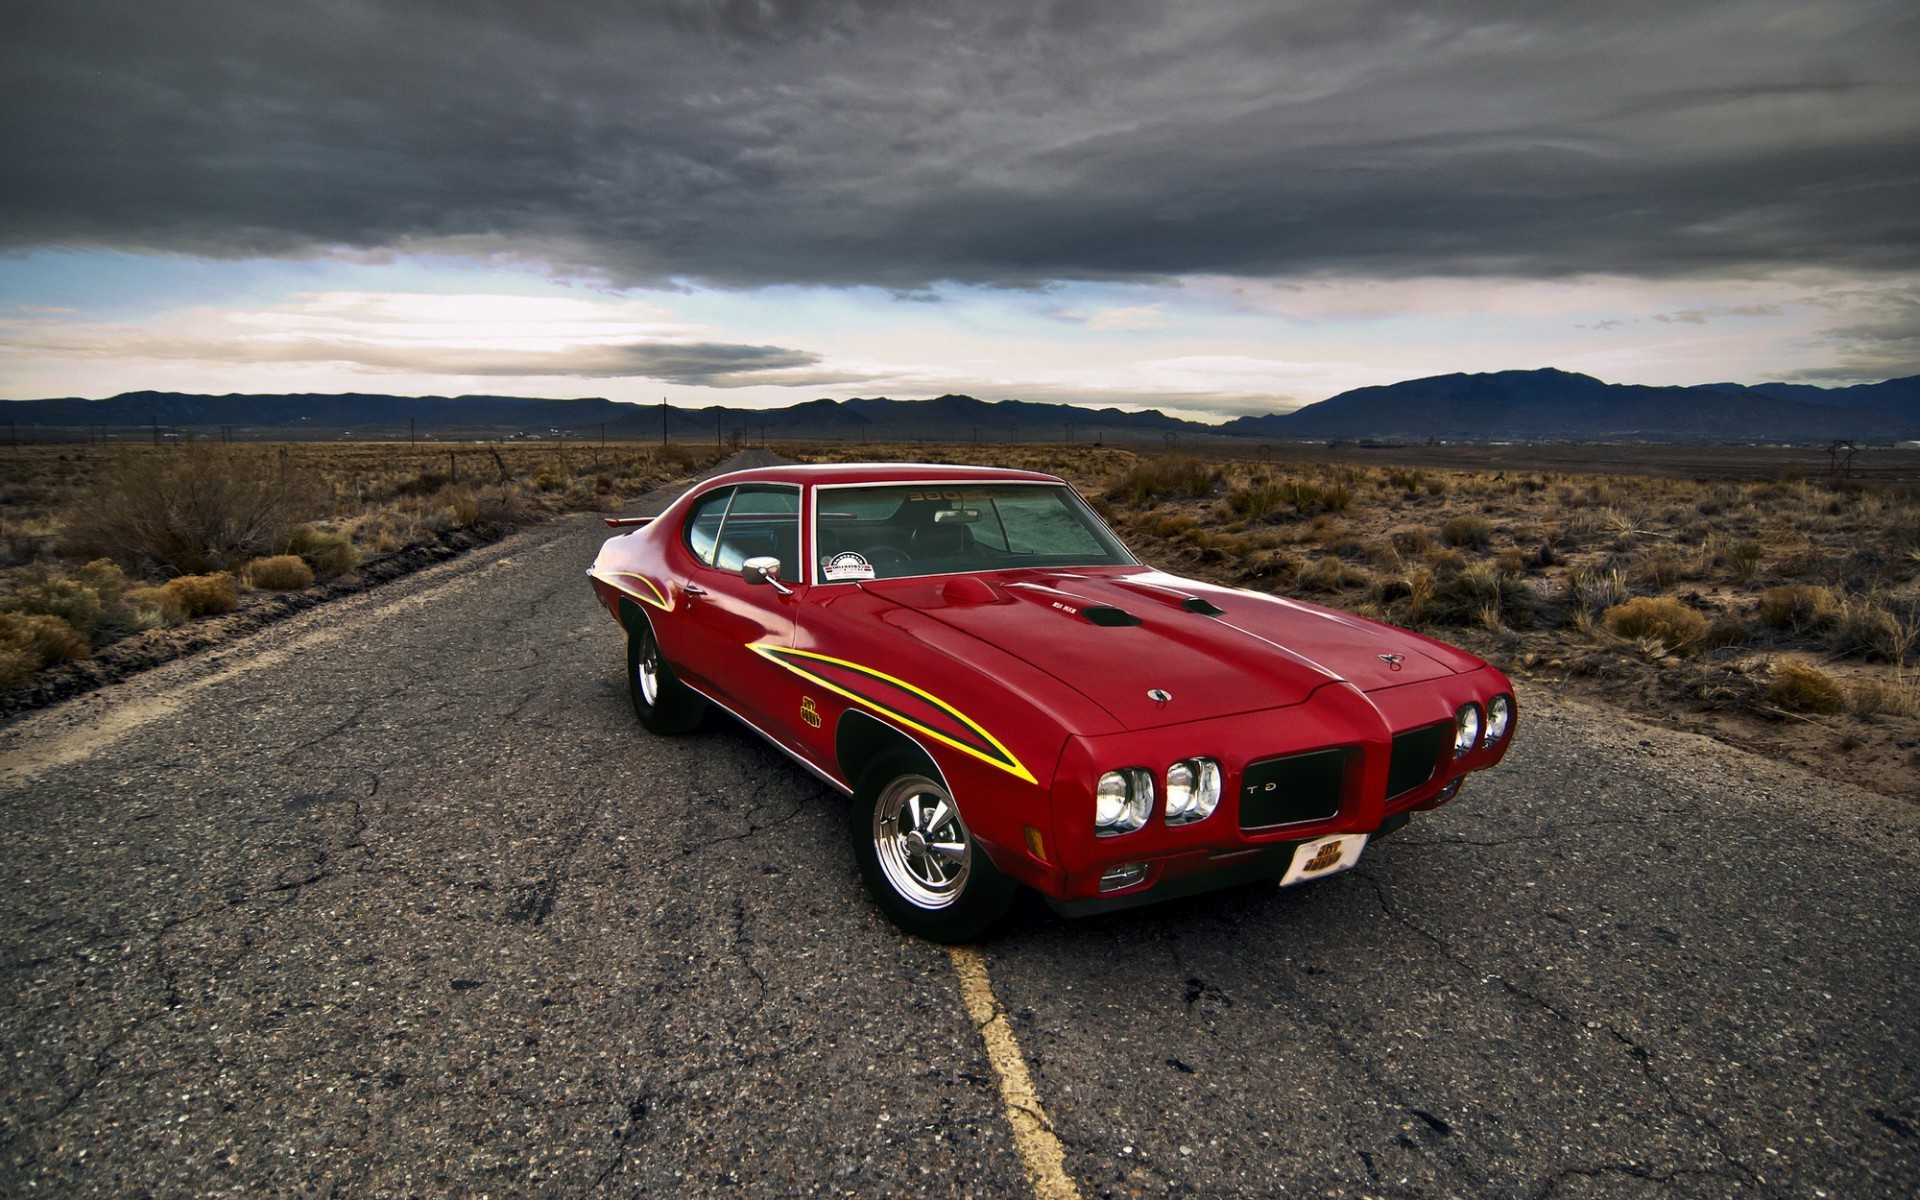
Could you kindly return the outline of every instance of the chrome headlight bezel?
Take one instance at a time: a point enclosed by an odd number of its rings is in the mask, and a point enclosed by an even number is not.
[[[1470,702],[1458,708],[1455,717],[1456,734],[1454,746],[1454,758],[1461,758],[1480,747],[1482,733],[1485,728],[1484,716],[1478,703]]]
[[[1121,836],[1144,827],[1153,812],[1155,793],[1153,775],[1143,768],[1122,768],[1108,771],[1101,775],[1095,785],[1093,820],[1096,836],[1103,837]]]
[[[1204,820],[1217,810],[1222,793],[1222,771],[1219,763],[1211,758],[1198,757],[1178,761],[1167,769],[1165,781],[1165,821],[1170,826],[1186,825]]]
[[[1515,706],[1512,696],[1502,693],[1489,700],[1486,712],[1486,726],[1481,743],[1488,748],[1503,742],[1511,732]]]

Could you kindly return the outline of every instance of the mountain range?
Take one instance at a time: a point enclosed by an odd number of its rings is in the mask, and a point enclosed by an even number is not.
[[[167,433],[228,427],[255,436],[369,438],[475,436],[659,437],[664,419],[668,436],[682,440],[737,432],[749,438],[898,441],[1149,441],[1206,438],[1286,439],[1533,440],[1690,442],[1873,441],[1920,438],[1920,375],[1842,388],[1780,383],[1652,387],[1618,384],[1551,369],[1444,375],[1349,391],[1295,411],[1240,418],[1215,426],[1150,410],[1135,412],[1013,400],[989,402],[961,395],[906,401],[884,398],[820,399],[778,409],[637,405],[601,399],[541,399],[497,396],[409,397],[378,394],[190,394],[142,391],[96,400],[72,398],[0,402],[17,437],[24,428],[67,436],[89,429]]]
[[[1611,384],[1580,374],[1544,369],[1476,374],[1450,374],[1349,391],[1291,413],[1241,418],[1221,426],[1218,432],[1241,436],[1293,437],[1407,438],[1451,440],[1544,440],[1703,442],[1878,440],[1920,437],[1920,376],[1834,389],[1779,383],[1753,385],[1718,383],[1684,387]]]

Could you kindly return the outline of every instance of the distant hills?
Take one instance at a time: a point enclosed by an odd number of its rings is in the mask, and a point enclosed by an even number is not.
[[[1216,426],[1169,416],[1157,410],[1134,412],[1012,400],[989,402],[962,395],[903,401],[884,398],[820,399],[778,409],[660,407],[593,399],[540,399],[496,396],[414,397],[359,393],[224,395],[134,392],[98,400],[74,398],[0,402],[0,414],[20,437],[30,429],[69,438],[100,428],[125,439],[138,429],[163,435],[230,429],[241,436],[390,438],[505,437],[633,438],[667,436],[683,440],[738,433],[750,438],[870,441],[1157,441],[1172,438],[1726,442],[1920,439],[1920,376],[1840,389],[1781,383],[1653,387],[1617,384],[1554,369],[1437,376],[1349,391],[1291,413],[1244,417]]]
[[[1350,391],[1288,414],[1241,418],[1219,427],[1220,433],[1238,436],[1384,438],[1459,440],[1535,440],[1725,442],[1920,438],[1920,376],[1837,389],[1775,383],[1748,386],[1726,383],[1673,387],[1609,384],[1582,374],[1546,369],[1438,376]]]
[[[218,396],[136,391],[99,400],[63,399],[0,402],[0,419],[14,422],[16,430],[108,428],[121,435],[148,428],[166,432],[222,429],[304,438],[351,434],[360,437],[455,436],[600,437],[660,437],[664,417],[669,437],[686,441],[738,430],[753,438],[832,440],[1042,441],[1159,439],[1166,433],[1205,435],[1216,427],[1161,414],[1017,401],[988,402],[953,394],[929,400],[821,399],[776,409],[642,405],[599,399],[547,399],[497,396],[409,397],[380,394],[231,394]]]

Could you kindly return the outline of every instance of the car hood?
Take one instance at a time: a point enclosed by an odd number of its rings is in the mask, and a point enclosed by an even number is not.
[[[860,585],[870,593],[910,608],[1013,655],[1071,687],[1131,730],[1299,704],[1320,687],[1341,681],[1368,692],[1479,668],[1479,660],[1406,631],[1290,600],[1206,585],[1150,570],[1125,572],[1012,572],[995,575],[877,581]]]

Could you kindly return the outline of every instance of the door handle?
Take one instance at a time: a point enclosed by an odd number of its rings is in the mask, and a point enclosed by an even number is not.
[[[683,585],[682,589],[685,594],[695,596],[704,596],[708,594],[707,590],[695,584],[689,583]]]

